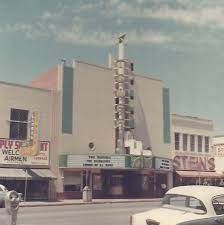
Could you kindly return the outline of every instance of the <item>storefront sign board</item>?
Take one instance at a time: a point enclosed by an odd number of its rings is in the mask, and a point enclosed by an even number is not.
[[[173,167],[172,164],[172,160],[161,158],[155,158],[155,169],[157,169],[167,171],[172,171]]]
[[[0,139],[0,164],[15,165],[49,165],[49,161],[50,143],[46,141],[41,141],[39,147],[40,145],[40,148],[39,153],[35,156],[24,156],[20,154],[20,148],[23,142],[24,141],[16,140],[4,139]]]
[[[218,156],[224,156],[224,144],[218,144],[214,146],[215,150],[215,155]]]
[[[215,161],[213,157],[204,155],[188,154],[176,154],[173,159],[173,165],[175,170],[186,170],[205,171],[214,171],[215,169]]]

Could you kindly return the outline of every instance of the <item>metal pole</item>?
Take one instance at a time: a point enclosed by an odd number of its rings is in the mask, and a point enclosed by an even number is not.
[[[86,170],[86,186],[88,186],[88,170]]]
[[[27,169],[25,169],[26,176],[25,179],[25,187],[24,190],[25,188],[24,193],[24,201],[26,201],[27,189]]]

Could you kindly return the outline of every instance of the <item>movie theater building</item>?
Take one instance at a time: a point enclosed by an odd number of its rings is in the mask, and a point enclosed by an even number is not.
[[[50,199],[55,198],[55,182],[56,176],[53,171],[54,170],[57,172],[52,166],[54,160],[52,137],[54,134],[54,125],[52,122],[52,118],[54,118],[54,105],[55,97],[50,91],[36,88],[3,82],[0,82],[0,95],[2,99],[0,107],[0,183],[6,186],[9,190],[13,189],[23,194],[23,198],[26,200],[35,199]]]
[[[60,94],[59,119],[59,131],[57,146],[58,151],[59,171],[57,182],[57,190],[58,198],[82,198],[82,190],[87,185],[92,188],[94,198],[122,197],[153,197],[161,193],[161,184],[166,184],[168,188],[172,186],[172,170],[170,136],[169,89],[163,87],[163,81],[133,73],[133,64],[120,55],[118,60],[110,61],[111,67],[95,65],[81,61],[75,60],[71,66],[63,63],[50,70],[32,82],[32,86],[50,89],[54,86],[56,92]]]
[[[203,184],[207,184],[216,185],[220,180],[220,175],[215,170],[215,161],[214,154],[212,146],[213,128],[213,121],[196,117],[186,116],[176,114],[172,114],[172,134],[173,156],[173,163],[175,172],[174,175],[174,185],[176,186],[180,185]]]

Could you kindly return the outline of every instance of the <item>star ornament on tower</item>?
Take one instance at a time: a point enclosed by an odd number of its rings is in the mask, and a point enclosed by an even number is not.
[[[124,41],[126,34],[126,33],[119,35],[118,38],[118,42],[120,43],[124,42]]]

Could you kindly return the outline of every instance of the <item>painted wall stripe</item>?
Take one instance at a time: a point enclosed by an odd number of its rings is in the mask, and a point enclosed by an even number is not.
[[[62,133],[72,134],[73,120],[73,78],[74,80],[73,73],[73,68],[64,66],[63,69],[63,82],[62,99],[63,103],[62,104]]]
[[[171,142],[170,131],[170,98],[169,89],[167,88],[163,88],[163,126],[164,124],[163,129],[164,143],[169,143]]]

